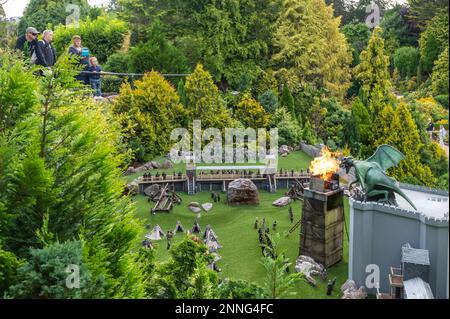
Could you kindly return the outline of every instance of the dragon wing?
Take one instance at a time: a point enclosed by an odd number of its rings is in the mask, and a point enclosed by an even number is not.
[[[399,151],[395,148],[389,145],[380,145],[374,155],[367,160],[369,162],[377,163],[385,173],[389,168],[397,166],[402,159],[403,161],[406,157]]]

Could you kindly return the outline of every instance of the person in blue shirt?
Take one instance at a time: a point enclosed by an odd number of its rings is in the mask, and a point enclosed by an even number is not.
[[[89,73],[89,78],[90,84],[92,88],[94,91],[94,96],[96,97],[100,97],[102,96],[101,87],[101,76],[100,74],[102,71],[101,67],[98,65],[98,61],[96,57],[91,57],[90,60],[90,65],[87,70],[88,71],[92,73]]]

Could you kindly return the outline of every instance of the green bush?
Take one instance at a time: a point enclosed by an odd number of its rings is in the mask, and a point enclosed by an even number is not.
[[[108,57],[108,59],[105,65],[104,66],[104,70],[111,72],[122,73],[127,73],[129,70],[130,57],[127,53],[120,52],[116,53],[115,53]]]
[[[108,75],[104,75],[106,76],[102,76],[102,91],[106,93],[119,93],[120,89],[121,86],[124,81],[123,77]]]
[[[79,35],[82,39],[83,46],[89,48],[91,55],[96,56],[100,63],[101,64],[106,62],[109,56],[122,47],[124,35],[127,31],[127,26],[125,22],[108,16],[102,16],[95,20],[88,19],[85,21],[81,21],[78,28],[71,26],[67,26],[61,25],[56,28],[54,36],[54,45],[58,53],[65,51],[71,44],[73,35]]]
[[[37,28],[41,32],[47,28],[53,28],[61,24],[65,24],[67,16],[71,13],[66,13],[66,8],[68,4],[78,5],[80,9],[79,15],[80,19],[84,19],[89,16],[91,9],[87,0],[62,0],[54,1],[31,0],[25,9],[23,16],[20,21],[19,26],[19,34],[25,33],[26,28],[30,26]]]
[[[439,95],[434,97],[434,99],[438,102],[444,107],[447,109],[449,109],[449,96],[448,94],[446,95]]]
[[[260,103],[268,114],[274,114],[278,107],[279,102],[278,100],[278,96],[275,94],[273,90],[269,90],[264,93],[258,96],[258,99]]]
[[[149,41],[140,43],[129,51],[128,57],[121,57],[123,64],[128,60],[129,72],[140,73],[145,73],[153,70],[162,73],[188,73],[190,69],[188,65],[187,60],[183,53],[168,40],[167,39],[159,21],[155,21],[151,27],[150,32]],[[115,59],[119,59],[117,56]]]
[[[417,69],[419,62],[419,52],[417,48],[411,47],[401,47],[395,51],[393,61],[394,59],[394,64],[395,68],[399,71],[402,78],[409,77],[417,74]]]

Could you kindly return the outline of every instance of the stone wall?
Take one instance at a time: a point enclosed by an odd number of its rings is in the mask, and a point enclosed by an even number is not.
[[[429,283],[436,298],[448,298],[448,271],[449,267],[448,256],[448,218],[438,219],[427,217],[421,213],[400,209],[398,207],[376,203],[361,202],[350,199],[350,232],[349,255],[349,278],[354,280],[359,285],[364,285],[367,277],[366,266],[373,264],[378,265],[380,272],[380,291],[389,293],[389,284],[388,275],[391,267],[401,267],[401,246],[409,242],[414,248],[429,249],[431,266]],[[376,293],[375,289],[368,289],[369,293]]]
[[[300,143],[300,150],[304,152],[309,155],[309,156],[314,158],[320,156],[320,153],[323,147],[310,145],[304,143]]]

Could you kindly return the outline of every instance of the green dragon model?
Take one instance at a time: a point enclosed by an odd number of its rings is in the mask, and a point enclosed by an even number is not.
[[[386,171],[392,167],[396,167],[400,161],[405,159],[405,157],[400,151],[389,145],[380,145],[374,155],[365,161],[354,160],[352,157],[347,157],[342,160],[341,167],[345,168],[348,175],[351,168],[354,167],[356,172],[356,180],[349,184],[349,190],[355,183],[359,183],[365,195],[365,200],[370,201],[384,202],[398,206],[394,193],[396,193],[403,197],[416,211],[417,209],[410,199],[409,199],[397,185],[396,180],[386,175]]]

